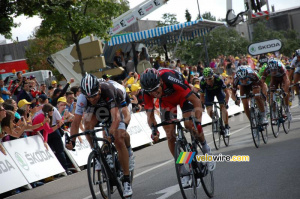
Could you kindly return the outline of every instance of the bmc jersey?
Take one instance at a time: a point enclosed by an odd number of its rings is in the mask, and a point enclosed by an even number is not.
[[[291,68],[295,68],[300,67],[300,62],[298,61],[297,60],[297,56],[295,56],[292,61],[291,64]]]
[[[213,75],[214,79],[214,82],[212,86],[208,85],[203,77],[202,79],[201,77],[200,84],[200,92],[203,93],[204,93],[208,91],[216,91],[221,89],[225,89],[227,88],[223,80],[217,75]]]
[[[270,67],[268,65],[265,69],[262,75],[262,78],[266,79],[266,77],[267,77],[271,74],[271,76],[276,77],[281,77],[285,75],[287,71],[284,65],[280,62],[278,62],[278,69],[276,70],[276,74],[271,73],[271,71]]]
[[[116,107],[120,107],[126,103],[122,92],[119,92],[117,88],[116,88],[110,83],[104,81],[100,81],[99,83],[101,90],[101,96],[99,100],[96,105],[92,105],[86,98],[83,94],[80,94],[77,101],[76,107],[75,114],[82,115],[85,110],[89,107],[105,107],[109,109],[109,110]]]
[[[187,81],[186,81],[182,75],[182,74],[177,71],[169,69],[164,68],[157,71],[159,72],[162,82],[163,82],[162,91],[161,101],[165,101],[171,105],[176,105],[180,103],[190,96],[192,92]],[[154,105],[153,98],[148,92],[144,92],[144,97],[145,109],[148,110],[152,110],[154,109]],[[168,97],[171,96],[173,97]]]
[[[256,72],[254,71],[249,67],[247,69],[248,74],[247,75],[248,80],[246,84],[242,84],[240,80],[237,76],[236,74],[235,74],[233,82],[233,88],[231,89],[236,90],[237,90],[237,86],[240,85],[244,86],[249,85],[253,83],[258,83],[260,80]]]

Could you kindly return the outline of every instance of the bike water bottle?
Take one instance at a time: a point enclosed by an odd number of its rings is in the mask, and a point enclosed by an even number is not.
[[[108,154],[106,157],[107,164],[108,164],[110,168],[114,168],[113,159],[112,160],[112,155]]]

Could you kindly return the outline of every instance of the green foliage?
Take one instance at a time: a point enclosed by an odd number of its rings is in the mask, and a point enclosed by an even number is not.
[[[187,22],[191,21],[192,16],[191,15],[188,10],[187,8],[185,12],[185,17]]]
[[[213,21],[216,21],[216,17],[214,16],[209,12],[204,12],[206,13],[202,14],[202,18],[205,19]]]
[[[294,51],[299,48],[300,44],[299,34],[298,32],[294,30],[280,31],[276,31],[272,30],[266,26],[266,22],[259,22],[254,25],[253,39],[253,43],[257,42],[266,41],[264,40],[278,39],[282,41],[283,46],[280,52],[284,54],[284,55],[291,56]]]
[[[164,14],[163,14],[162,18],[163,20],[158,22],[158,23],[157,27],[161,27],[166,26],[177,24],[180,23],[177,20],[176,14],[166,13]]]
[[[58,71],[52,67],[47,61],[47,58],[52,54],[67,47],[67,44],[62,35],[51,35],[51,36],[40,38],[42,37],[36,38],[35,39],[33,35],[29,41],[29,45],[30,46],[25,49],[27,60],[26,60],[28,65],[29,65],[31,71],[42,70],[52,70],[53,72]],[[62,74],[57,73],[60,75],[56,75],[57,79],[60,80],[62,79]]]
[[[207,35],[205,36],[208,53],[210,59],[215,58],[222,54],[225,55],[229,55],[246,54],[247,47],[249,43],[245,38],[241,37],[235,29],[231,29],[224,27],[220,27],[213,30]],[[191,41],[186,41],[181,43],[179,48],[176,53],[176,56],[180,58],[181,60],[185,60],[188,64],[196,64],[200,60],[205,60],[205,49],[203,43],[203,38],[196,38]],[[200,46],[199,47],[199,43],[202,43]]]

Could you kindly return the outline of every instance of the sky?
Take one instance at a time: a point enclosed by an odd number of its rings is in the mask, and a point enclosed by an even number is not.
[[[167,13],[176,14],[178,22],[185,22],[185,10],[188,9],[192,16],[192,20],[196,20],[198,12],[197,0],[169,0],[167,3],[150,14],[143,18],[143,20],[162,20],[162,14]],[[40,25],[41,19],[36,16],[32,18],[29,18],[24,16],[20,16],[15,19],[15,23],[21,23],[21,27],[13,28],[12,32],[14,41],[18,37],[18,41],[23,41],[27,40],[32,33],[35,28]],[[226,0],[198,0],[200,9],[201,15],[206,12],[210,12],[217,19],[226,17]],[[268,0],[270,8],[271,10],[271,5],[275,5],[275,11],[286,9],[291,7],[300,6],[300,0]],[[232,7],[236,14],[244,10],[244,0],[232,0]],[[130,8],[132,8],[145,1],[143,0],[129,0]],[[0,41],[5,39],[1,34],[0,36]],[[262,10],[267,10],[266,6],[262,6]],[[11,43],[12,41],[6,39],[6,43]]]

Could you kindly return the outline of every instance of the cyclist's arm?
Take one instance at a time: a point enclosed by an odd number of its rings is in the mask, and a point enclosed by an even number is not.
[[[149,127],[151,128],[153,124],[156,125],[157,125],[157,123],[155,119],[154,113],[153,109],[152,111],[150,110],[146,110],[148,122]]]
[[[129,110],[127,106],[122,107],[122,110],[121,111],[124,117],[124,121],[128,126],[131,119],[131,116]]]
[[[200,95],[200,99],[202,104],[205,104],[205,94],[201,92]]]
[[[110,133],[113,133],[117,131],[119,124],[121,120],[118,107],[114,107],[110,109],[110,111],[112,118],[112,122],[111,126],[109,130]]]
[[[202,118],[202,112],[203,112],[201,104],[199,98],[197,98],[195,94],[191,94],[187,99],[189,101],[193,104],[195,112],[195,116],[198,121],[201,122]]]
[[[226,88],[224,89],[225,95],[225,101],[228,106],[229,96],[230,98],[230,93],[228,88]]]
[[[79,130],[79,127],[82,119],[82,115],[76,114],[74,115],[74,119],[71,125],[70,132],[71,136],[77,134],[78,134]],[[73,138],[73,140],[74,142],[76,138]]]

